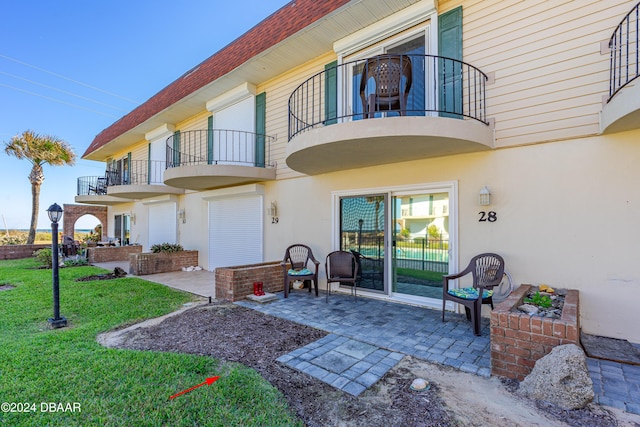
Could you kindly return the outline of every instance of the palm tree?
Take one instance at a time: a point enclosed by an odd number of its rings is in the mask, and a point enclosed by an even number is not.
[[[35,240],[39,207],[39,202],[40,188],[44,180],[43,164],[48,164],[52,166],[73,165],[75,161],[76,156],[69,144],[61,139],[54,136],[46,135],[39,135],[29,129],[21,134],[12,138],[10,143],[5,143],[5,151],[7,155],[14,156],[19,159],[26,159],[32,164],[32,168],[29,177],[32,189],[32,208],[30,229],[27,240],[27,244],[33,244]]]

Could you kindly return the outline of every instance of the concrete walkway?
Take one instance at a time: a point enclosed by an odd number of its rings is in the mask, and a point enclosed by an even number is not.
[[[215,273],[205,270],[186,272],[180,271],[139,276],[135,276],[142,279],[168,286],[172,288],[188,292],[198,296],[215,298]],[[118,266],[127,272],[129,269],[129,263],[124,261],[115,262],[96,263],[92,265],[112,271]]]

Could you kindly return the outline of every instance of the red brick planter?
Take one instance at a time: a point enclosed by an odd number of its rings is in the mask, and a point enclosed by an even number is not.
[[[129,254],[129,273],[135,275],[143,275],[176,271],[180,271],[183,267],[198,266],[198,250],[186,250],[184,251],[166,253],[147,253]]]
[[[92,264],[95,263],[118,261],[129,261],[129,255],[135,253],[142,253],[142,245],[132,245],[130,246],[108,247],[88,247],[87,252],[88,262]]]
[[[574,344],[580,346],[579,339],[579,295],[577,290],[569,290],[565,298],[561,319],[555,319],[533,316],[512,309],[521,304],[531,285],[522,285],[507,298],[507,299],[495,307],[491,314],[491,355],[492,375],[502,376],[522,381],[530,372],[536,361],[547,354],[557,345]]]
[[[284,286],[283,269],[279,261],[274,261],[256,264],[215,268],[216,295],[216,299],[220,300],[235,301],[242,299],[253,293],[253,282],[259,281],[263,282],[263,290],[266,292],[276,292],[284,290]]]

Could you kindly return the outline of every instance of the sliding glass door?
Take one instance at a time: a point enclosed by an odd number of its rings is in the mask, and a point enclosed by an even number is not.
[[[340,197],[340,249],[355,253],[359,268],[358,286],[369,291],[386,293],[385,278],[385,235],[387,196],[383,194],[346,197]]]
[[[397,294],[436,299],[442,299],[442,276],[449,273],[449,211],[449,192],[437,192],[435,193],[411,193],[392,196],[392,221],[394,226],[393,237],[393,259],[392,292]]]
[[[436,307],[440,307],[442,298],[442,277],[457,268],[456,260],[457,210],[455,204],[457,196],[457,183],[452,182],[376,189],[371,194],[344,193],[335,195],[338,235],[335,245],[336,249],[351,251],[356,255],[359,268],[358,287],[364,292],[377,293],[391,299]]]

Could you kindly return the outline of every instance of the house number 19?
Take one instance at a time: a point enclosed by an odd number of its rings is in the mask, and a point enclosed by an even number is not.
[[[486,211],[480,211],[479,214],[480,215],[479,222],[496,222],[497,220],[497,213],[494,211],[484,212]]]

